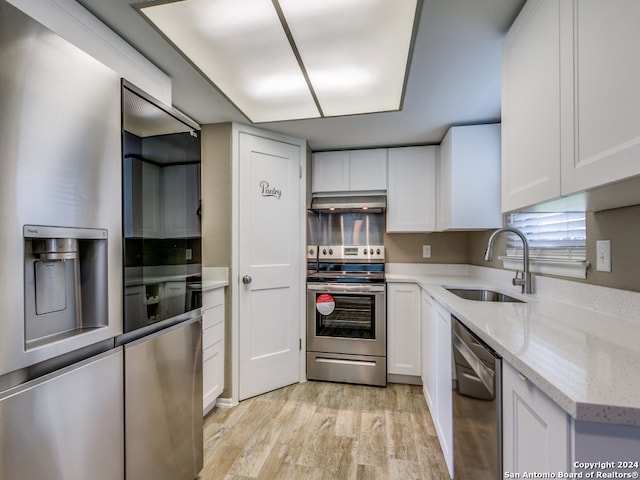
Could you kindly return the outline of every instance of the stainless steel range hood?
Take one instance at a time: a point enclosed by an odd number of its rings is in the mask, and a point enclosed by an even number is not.
[[[315,211],[325,212],[330,211],[346,211],[357,212],[380,213],[386,209],[386,196],[382,195],[368,195],[366,196],[319,196],[312,199],[311,209]]]

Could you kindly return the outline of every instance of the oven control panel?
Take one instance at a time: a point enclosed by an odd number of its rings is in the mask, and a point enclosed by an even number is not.
[[[339,245],[322,245],[318,247],[318,260],[323,261],[352,261],[361,262],[365,261],[384,262],[385,258],[384,245],[351,246]]]

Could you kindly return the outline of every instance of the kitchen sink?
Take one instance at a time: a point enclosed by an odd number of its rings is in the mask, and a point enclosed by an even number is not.
[[[502,293],[487,289],[465,288],[443,287],[448,291],[456,295],[461,298],[469,300],[488,302],[504,302],[525,303],[523,301]]]

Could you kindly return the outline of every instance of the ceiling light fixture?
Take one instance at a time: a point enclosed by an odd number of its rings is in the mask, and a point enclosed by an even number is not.
[[[422,0],[326,0],[315,2],[296,0],[178,0],[138,4],[137,8],[219,91],[254,123],[401,110],[412,48]]]

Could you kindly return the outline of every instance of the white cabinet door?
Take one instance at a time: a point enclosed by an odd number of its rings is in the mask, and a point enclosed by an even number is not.
[[[436,344],[435,405],[434,423],[444,457],[451,477],[453,478],[453,413],[452,382],[451,317],[450,312],[438,303],[433,302]]]
[[[421,313],[422,317],[422,353],[422,370],[423,392],[428,406],[431,412],[435,412],[435,399],[437,371],[437,345],[435,315],[434,302],[430,295],[422,290],[422,309]]]
[[[143,161],[142,166],[142,233],[145,238],[159,238],[163,237],[162,207],[160,203],[161,185],[160,168],[156,165]]]
[[[334,152],[318,152],[313,154],[312,192],[343,192],[349,190],[349,151],[336,151]]]
[[[161,238],[163,233],[162,216],[162,211],[160,203],[160,193],[161,189],[160,168],[156,165],[137,158],[129,157],[124,159],[123,168],[124,197],[123,198],[125,215],[123,220],[125,237],[136,237]]]
[[[369,149],[367,150],[353,150],[349,152],[349,191],[387,191],[387,149]]]
[[[565,155],[562,160],[562,195],[569,194],[640,174],[640,58],[636,50],[640,42],[640,30],[637,23],[640,18],[640,3],[636,0],[618,0],[607,2],[596,0],[573,1],[575,20],[565,27],[573,33],[562,52],[563,56],[571,55],[575,63],[572,69],[564,69],[562,81],[567,85],[567,91],[572,93],[573,107],[565,112],[568,118],[562,125],[573,126],[569,133],[575,132],[575,138],[569,134],[563,138]]]
[[[223,288],[203,292],[203,390],[203,414],[207,414],[215,405],[216,400],[224,389],[224,357],[225,353],[224,342],[224,319],[225,315],[224,294]]]
[[[133,285],[131,286],[126,286],[124,290],[124,317],[128,323],[125,327],[128,331],[145,326],[147,323],[147,313],[146,305],[147,301],[146,296],[146,290],[144,285]],[[133,322],[138,322],[137,324],[133,324]]]
[[[438,208],[436,221],[438,231],[449,230],[465,230],[499,228],[502,224],[500,197],[500,124],[451,127],[442,142],[440,149],[440,160],[437,166]]]
[[[198,211],[200,194],[199,165],[193,164],[162,167],[162,181],[164,189],[164,237],[170,238],[196,237],[200,235],[200,225]]]
[[[312,188],[313,192],[323,192],[327,193],[338,192],[383,191],[387,190],[387,149],[368,149],[364,150],[353,150],[313,153],[313,169]]]
[[[510,211],[560,196],[560,166],[561,144],[560,111],[561,106],[560,89],[560,61],[571,63],[571,59],[560,59],[560,0],[528,0],[505,38],[503,45],[502,100],[502,212]]]
[[[435,215],[436,209],[435,180],[436,146],[421,146],[413,147],[389,148],[388,153],[388,181],[387,232],[429,232],[435,230]]]
[[[503,46],[502,122],[503,126],[502,167],[502,211],[508,211],[591,189],[640,175],[640,134],[639,104],[640,60],[634,49],[640,40],[636,19],[640,16],[640,3],[634,0],[597,1],[528,0],[506,37]]]
[[[175,281],[165,282],[163,292],[162,304],[164,309],[164,318],[170,318],[185,312],[186,302],[186,282],[184,281]]]
[[[526,472],[571,472],[570,425],[568,414],[507,362],[503,360],[503,472],[521,473]]]
[[[421,301],[420,287],[414,283],[388,283],[387,289],[387,373],[392,374],[416,376],[421,376],[421,317],[420,313]]]

